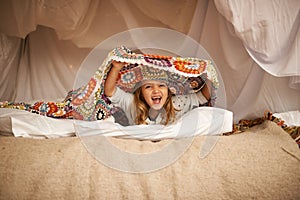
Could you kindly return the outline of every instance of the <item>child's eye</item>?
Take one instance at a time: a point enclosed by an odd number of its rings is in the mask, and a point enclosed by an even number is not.
[[[160,84],[160,87],[166,87],[166,84]]]
[[[151,86],[150,85],[146,85],[145,88],[146,89],[151,88]]]

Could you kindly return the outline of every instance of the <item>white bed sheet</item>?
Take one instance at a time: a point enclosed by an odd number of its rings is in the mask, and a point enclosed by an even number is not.
[[[0,108],[0,132],[8,134],[9,133],[16,137],[42,138],[48,138],[67,137],[74,136],[75,134],[73,123],[73,120],[67,119],[56,119],[28,112],[28,111],[14,109],[4,108]]]
[[[169,126],[157,125],[138,125],[125,127],[115,123],[112,117],[106,120],[92,121],[84,121],[68,119],[55,119],[21,110],[9,109],[4,108],[0,110],[0,132],[5,133],[11,133],[16,137],[43,138],[47,138],[68,137],[77,135],[80,136],[84,136],[99,135],[125,138],[144,139],[153,139],[176,138],[203,135],[219,135],[225,132],[229,132],[232,130],[233,116],[232,112],[221,108],[205,107],[200,107],[191,111],[185,115],[174,124]]]
[[[280,118],[284,120],[286,125],[289,126],[300,126],[300,111],[298,110],[294,110],[296,111],[291,111],[279,113],[275,113],[273,114],[275,117]]]

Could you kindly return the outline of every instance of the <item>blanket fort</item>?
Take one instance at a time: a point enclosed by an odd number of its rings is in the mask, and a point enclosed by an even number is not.
[[[211,61],[198,58],[184,57],[176,57],[159,55],[143,54],[135,53],[123,46],[116,48],[109,52],[106,58],[86,85],[70,91],[62,102],[47,102],[39,101],[32,104],[22,102],[18,103],[14,102],[0,102],[0,108],[11,108],[24,110],[46,116],[56,118],[63,118],[89,121],[102,120],[107,118],[116,112],[114,108],[104,94],[104,83],[111,66],[112,60],[129,63],[126,67],[120,71],[120,78],[118,81],[117,86],[127,92],[131,92],[135,84],[142,80],[145,75],[150,75],[138,70],[142,66],[146,66],[152,68],[164,70],[167,75],[166,79],[173,94],[186,94],[199,91],[209,80],[210,84],[210,90],[211,94],[210,105],[214,107],[217,97],[216,95],[219,84],[217,73]]]

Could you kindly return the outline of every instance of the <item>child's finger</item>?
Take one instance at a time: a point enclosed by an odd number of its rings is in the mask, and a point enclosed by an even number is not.
[[[125,66],[126,65],[128,64],[126,62],[112,61],[113,66],[116,67],[121,68]]]

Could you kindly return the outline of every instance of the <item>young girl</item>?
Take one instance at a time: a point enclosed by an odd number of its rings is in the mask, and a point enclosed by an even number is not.
[[[104,87],[104,93],[110,100],[113,104],[119,106],[125,113],[128,119],[130,125],[139,124],[155,124],[157,123],[166,125],[170,124],[180,117],[185,113],[194,108],[207,103],[210,97],[207,85],[200,92],[187,95],[178,95],[174,96],[168,87],[167,81],[157,80],[143,80],[132,94],[124,91],[117,87],[116,84],[120,70],[127,64],[122,62],[113,61],[111,69],[106,79]]]

